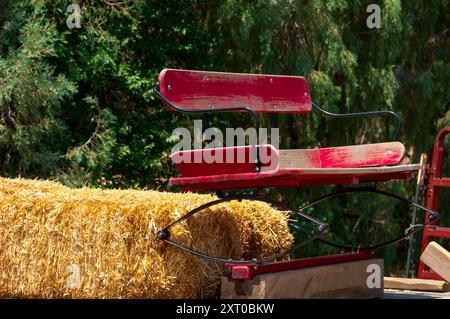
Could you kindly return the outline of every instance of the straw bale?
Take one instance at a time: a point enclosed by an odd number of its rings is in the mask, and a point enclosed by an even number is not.
[[[206,262],[161,242],[155,236],[156,231],[190,210],[216,198],[210,195],[131,190],[72,189],[50,181],[0,178],[0,297],[7,298],[206,298],[217,297],[221,271],[220,266]],[[293,240],[287,225],[287,216],[262,202],[234,201],[209,208],[172,229],[172,238],[211,255],[236,258],[262,257],[288,248]],[[70,264],[80,268],[79,286],[72,281]]]

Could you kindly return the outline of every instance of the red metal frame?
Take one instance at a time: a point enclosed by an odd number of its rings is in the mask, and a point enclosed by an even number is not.
[[[450,187],[450,178],[442,176],[445,151],[445,139],[448,134],[450,134],[450,127],[446,127],[439,132],[435,140],[431,167],[427,171],[426,207],[435,211],[439,211],[440,193],[440,188],[445,187]],[[450,227],[442,227],[438,226],[434,223],[431,225],[425,227],[423,233],[421,253],[434,238],[450,238]],[[420,261],[419,265],[418,278],[425,279],[431,279],[444,280],[423,263]],[[427,212],[425,222],[429,222],[429,215]]]

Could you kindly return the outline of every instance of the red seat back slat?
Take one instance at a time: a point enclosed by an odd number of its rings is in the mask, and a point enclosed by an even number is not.
[[[256,168],[255,160],[257,152],[251,153],[251,146],[242,146],[240,147],[230,147],[210,149],[201,149],[175,152],[170,156],[182,176],[187,177],[242,173],[255,172]],[[278,162],[278,151],[271,145],[260,145],[260,158],[262,162],[262,170],[272,170],[276,169]]]
[[[312,103],[309,88],[305,78],[297,76],[264,75],[233,73],[164,69],[159,76],[159,89],[162,95],[178,106],[191,110],[200,110],[219,109],[228,107],[247,106],[259,112],[270,113],[307,113],[311,111]]]

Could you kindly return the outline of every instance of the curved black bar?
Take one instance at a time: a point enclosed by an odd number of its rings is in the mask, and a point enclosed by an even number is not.
[[[428,222],[419,227],[415,227],[405,233],[405,234],[394,239],[386,242],[374,245],[356,247],[356,246],[340,244],[320,238],[319,237],[318,241],[334,247],[349,251],[375,251],[383,247],[397,243],[405,239],[411,235],[421,230],[426,226],[439,219],[440,215],[439,213],[400,196],[370,187],[355,187],[344,189],[325,195],[314,201],[299,208],[300,211],[320,203],[328,199],[334,198],[343,195],[359,192],[366,192],[380,194],[406,203],[429,213],[430,218]]]
[[[394,133],[394,140],[397,140],[400,131],[401,125],[401,120],[399,116],[399,115],[392,111],[371,111],[367,112],[345,113],[335,113],[327,111],[314,103],[312,103],[313,106],[322,113],[332,117],[341,118],[354,117],[369,116],[384,115],[388,115],[393,116],[396,123],[396,129]]]
[[[161,230],[157,232],[157,238],[168,244],[208,261],[219,263],[240,264],[265,264],[288,255],[311,242],[320,239],[329,229],[328,224],[305,213],[298,209],[292,208],[285,204],[262,196],[246,195],[236,195],[232,196],[227,196],[207,203],[197,207],[173,222]],[[180,222],[205,209],[224,202],[228,202],[233,200],[253,200],[265,202],[281,210],[287,210],[308,220],[317,225],[317,234],[316,234],[308,239],[293,246],[289,249],[274,255],[260,259],[238,260],[228,259],[207,255],[170,240],[170,235],[169,228]]]
[[[405,233],[405,234],[391,240],[379,244],[367,246],[358,246],[358,247],[350,245],[346,245],[337,243],[320,238],[317,239],[318,241],[333,247],[339,248],[345,251],[367,251],[373,253],[382,248],[388,246],[395,244],[404,240],[411,235],[416,233],[422,230],[426,226],[432,223],[435,219],[430,219],[428,222],[420,226],[415,227]]]
[[[251,145],[256,148],[256,171],[261,171],[262,163],[260,159],[260,152],[259,147],[256,147],[258,144],[258,137],[260,125],[260,119],[259,115],[255,110],[250,107],[246,106],[241,106],[222,108],[218,109],[202,110],[192,110],[186,109],[173,103],[168,99],[162,95],[158,88],[153,88],[154,95],[174,109],[181,112],[193,114],[208,113],[230,112],[241,111],[245,111],[251,114],[254,118],[257,137],[257,142],[256,140],[257,145]]]

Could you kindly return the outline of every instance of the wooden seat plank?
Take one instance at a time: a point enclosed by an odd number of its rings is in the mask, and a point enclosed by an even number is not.
[[[312,149],[302,149],[280,150],[279,166],[283,168],[344,168],[365,167],[391,165],[396,165],[400,163],[404,157],[405,153],[405,148],[403,144],[399,142],[390,142],[386,143],[380,143],[348,146]]]
[[[272,145],[259,145],[263,171],[272,171],[277,168],[286,169],[302,169],[305,174],[344,174],[361,173],[354,168],[373,167],[383,167],[387,165],[396,165],[404,158],[405,148],[400,142],[384,143],[316,149],[276,150]],[[182,176],[187,177],[254,172],[256,168],[256,151],[250,156],[251,146],[240,146],[223,148],[191,150],[175,152],[171,155],[171,159],[176,165]],[[386,172],[385,168],[362,171],[366,173],[377,173]]]
[[[209,189],[213,190],[242,188],[265,187],[300,186],[334,185],[341,184],[356,184],[360,182],[383,181],[397,179],[409,179],[413,173],[420,169],[420,164],[360,168],[324,169],[286,169],[264,170],[261,172],[254,172],[235,174],[226,174],[216,175],[174,178],[170,179],[170,185],[174,186],[176,185],[181,186],[183,190],[205,190]]]

